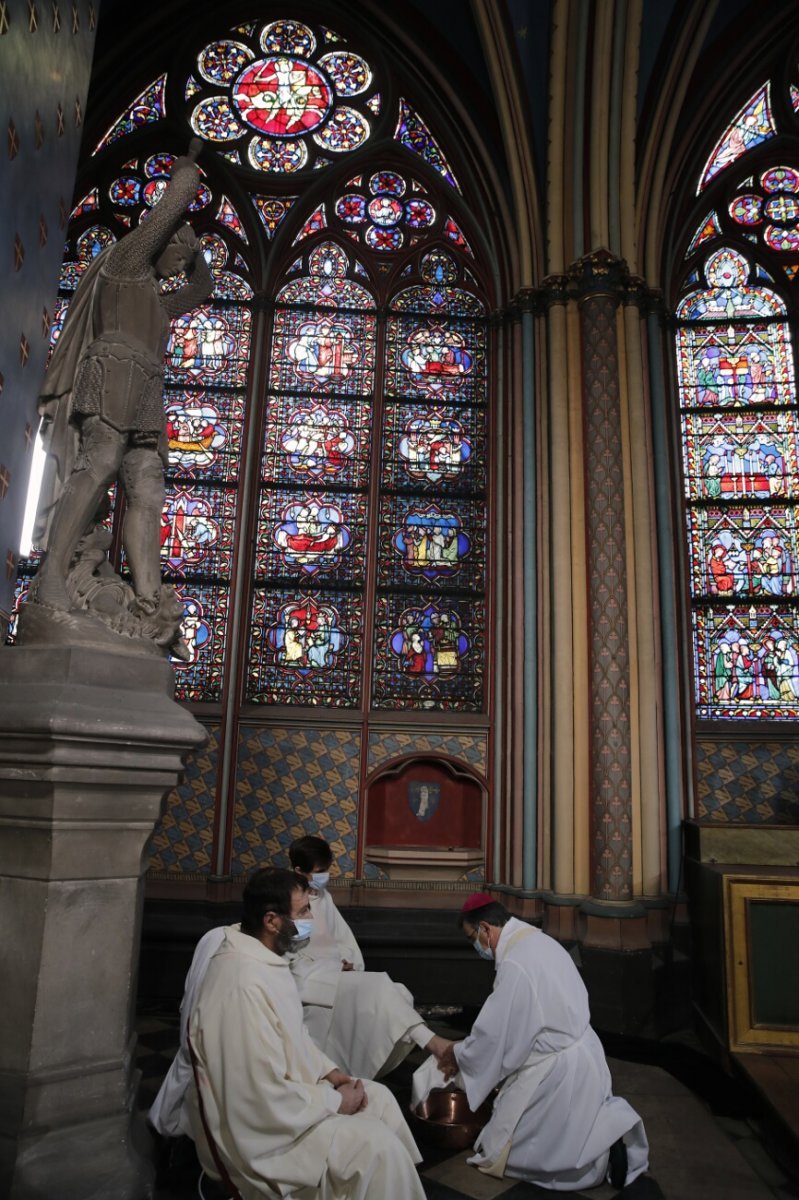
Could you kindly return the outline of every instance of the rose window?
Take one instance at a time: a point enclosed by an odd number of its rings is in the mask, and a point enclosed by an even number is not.
[[[132,210],[141,210],[140,218],[158,203],[166,190],[172,171],[175,155],[161,152],[150,155],[140,168],[136,160],[126,163],[122,173],[110,185],[108,195],[115,208],[122,210],[115,214],[122,224],[130,225],[132,221]],[[188,206],[190,212],[197,212],[208,206],[212,199],[212,193],[204,183],[200,183],[195,199]]]
[[[799,250],[799,171],[781,166],[769,169],[761,175],[756,185],[750,184],[751,190],[736,197],[729,206],[730,215],[737,224],[748,229],[757,229],[767,246],[774,250],[795,253]]]
[[[361,56],[345,48],[344,40],[327,29],[314,30],[299,21],[278,20],[259,28],[257,21],[236,28],[230,37],[208,44],[197,57],[197,73],[188,80],[183,94],[191,106],[188,119],[196,134],[215,145],[231,162],[274,174],[291,174],[308,167],[320,167],[331,161],[327,154],[337,155],[359,149],[371,135],[369,115],[380,113],[379,95],[374,88],[371,68]]]

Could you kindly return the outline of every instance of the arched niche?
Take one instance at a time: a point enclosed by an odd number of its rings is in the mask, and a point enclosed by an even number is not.
[[[364,855],[365,873],[372,870],[394,880],[435,880],[452,882],[468,877],[480,879],[486,863],[486,833],[487,787],[483,777],[456,760],[444,756],[422,755],[401,758],[382,765],[367,779],[365,800],[366,810]]]

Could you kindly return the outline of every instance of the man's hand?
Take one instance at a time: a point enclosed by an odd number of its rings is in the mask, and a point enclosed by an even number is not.
[[[343,1115],[353,1115],[366,1109],[368,1101],[363,1084],[361,1080],[356,1080],[340,1085],[337,1090],[341,1098],[339,1113]]]
[[[331,1083],[334,1088],[338,1088],[344,1084],[353,1082],[353,1078],[338,1069],[334,1069],[322,1078],[325,1079]]]
[[[342,971],[353,971],[354,969],[353,963],[343,960],[341,968]]]
[[[459,1068],[454,1053],[454,1042],[438,1036],[434,1036],[425,1048],[435,1057],[438,1066],[446,1081],[457,1074]]]

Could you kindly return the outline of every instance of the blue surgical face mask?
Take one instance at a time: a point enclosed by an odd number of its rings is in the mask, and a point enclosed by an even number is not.
[[[482,958],[490,961],[494,961],[494,954],[490,947],[483,947],[479,940],[479,929],[478,931],[473,946],[478,955]]]
[[[330,878],[330,872],[314,872],[311,876],[311,885],[317,890],[322,890],[326,888]]]
[[[312,934],[314,924],[313,919],[294,919],[293,922],[296,931],[292,938],[292,943],[296,944],[308,940]]]

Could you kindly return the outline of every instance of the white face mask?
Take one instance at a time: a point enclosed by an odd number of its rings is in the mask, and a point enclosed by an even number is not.
[[[480,935],[478,928],[477,935],[473,944],[476,951],[481,958],[491,961],[494,961],[494,954],[490,947],[490,945],[487,947],[482,946],[479,939]]]
[[[315,889],[320,891],[326,888],[330,878],[330,872],[316,872],[311,875],[310,883]]]
[[[292,937],[292,943],[296,944],[308,940],[312,934],[314,924],[313,919],[298,919],[292,920],[297,932]]]

